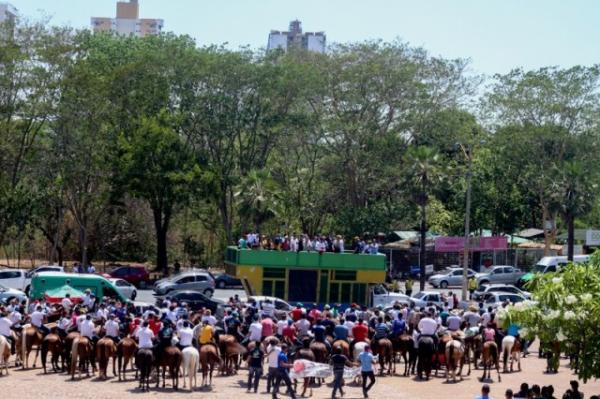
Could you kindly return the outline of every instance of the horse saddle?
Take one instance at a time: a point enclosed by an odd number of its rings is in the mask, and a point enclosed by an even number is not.
[[[477,327],[470,327],[466,329],[465,333],[465,337],[469,338],[474,336],[478,334],[479,332],[479,328]]]

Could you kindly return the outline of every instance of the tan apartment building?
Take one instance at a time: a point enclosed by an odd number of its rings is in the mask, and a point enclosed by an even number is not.
[[[94,32],[107,32],[109,31],[124,35],[133,35],[139,37],[143,37],[150,34],[160,34],[162,30],[164,23],[163,19],[153,19],[139,18],[139,5],[138,0],[131,0],[127,1],[118,1],[116,5],[116,18],[104,17],[91,17],[91,27]]]

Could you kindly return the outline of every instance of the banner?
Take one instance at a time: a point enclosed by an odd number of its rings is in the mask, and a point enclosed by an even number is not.
[[[589,246],[600,246],[600,230],[587,230],[586,233],[586,245]]]
[[[333,372],[332,367],[328,364],[319,363],[303,359],[294,361],[292,369],[290,369],[290,379],[300,379],[313,377],[316,378],[327,378],[333,376]],[[344,380],[353,380],[356,376],[360,375],[360,367],[344,367]]]
[[[469,251],[483,251],[506,250],[508,246],[508,238],[503,236],[481,237],[475,236],[477,237],[470,237],[469,242]],[[464,244],[465,240],[464,237],[435,237],[435,252],[460,252],[464,251]]]

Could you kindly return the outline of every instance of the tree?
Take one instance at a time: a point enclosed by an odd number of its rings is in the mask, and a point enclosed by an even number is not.
[[[421,221],[420,224],[420,289],[424,291],[426,279],[425,273],[426,267],[426,234],[427,230],[426,209],[429,202],[429,198],[435,188],[434,185],[441,180],[443,174],[441,161],[441,157],[435,149],[425,146],[417,146],[410,148],[406,154],[405,159],[408,182],[407,188],[412,192],[412,197],[414,202],[419,208]]]
[[[170,223],[174,213],[189,202],[193,195],[198,193],[210,183],[210,174],[203,170],[188,146],[174,130],[169,116],[162,113],[154,118],[145,118],[139,123],[139,127],[128,135],[122,134],[118,141],[120,174],[118,183],[127,189],[134,197],[138,197],[147,201],[152,211],[156,236],[156,269],[166,273],[168,266],[167,235],[170,227]]]
[[[509,306],[507,311],[500,311],[497,315],[498,323],[506,327],[510,324],[518,324],[521,328],[520,335],[526,339],[538,336],[542,342],[548,345],[546,350],[554,352],[551,345],[558,342],[562,350],[574,355],[577,360],[575,371],[584,382],[592,378],[600,378],[600,353],[597,349],[600,344],[600,334],[597,327],[600,320],[600,254],[595,253],[588,264],[570,264],[558,275],[551,273],[536,275],[527,288],[532,291],[536,303],[519,303]],[[552,362],[557,362],[560,353],[553,353]]]
[[[278,215],[280,207],[280,200],[281,194],[277,182],[265,171],[258,171],[252,170],[243,179],[235,195],[238,199],[239,203],[239,212],[241,217],[252,221],[254,230],[260,233],[262,224]]]

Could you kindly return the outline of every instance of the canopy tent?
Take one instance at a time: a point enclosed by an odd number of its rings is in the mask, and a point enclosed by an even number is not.
[[[69,294],[70,296],[70,300],[75,303],[80,302],[85,295],[85,293],[79,290],[68,285],[67,285],[50,290],[45,293],[45,298],[48,303],[58,303]]]

